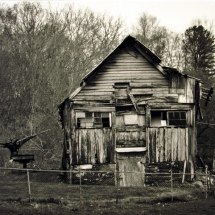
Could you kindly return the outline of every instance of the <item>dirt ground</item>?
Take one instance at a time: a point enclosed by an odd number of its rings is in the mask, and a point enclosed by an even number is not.
[[[26,201],[0,201],[0,215],[26,215],[30,214],[39,215],[67,215],[71,214],[76,215],[102,214],[109,215],[115,215],[119,214],[130,215],[130,214],[135,215],[147,214],[154,215],[199,215],[215,215],[215,198],[209,196],[208,199],[198,200],[187,202],[175,202],[147,204],[137,203],[122,203],[116,204],[115,202],[101,203],[94,202],[86,203],[76,203],[72,202],[62,203],[57,202],[53,203],[49,203],[41,202],[43,203],[35,202],[29,203]]]

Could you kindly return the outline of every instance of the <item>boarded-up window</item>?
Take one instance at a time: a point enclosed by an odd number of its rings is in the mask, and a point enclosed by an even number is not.
[[[76,124],[78,128],[98,128],[109,127],[111,126],[111,122],[110,118],[111,114],[108,112],[76,112]]]
[[[124,121],[125,125],[133,125],[138,124],[138,115],[136,114],[130,114],[128,115],[124,115]]]

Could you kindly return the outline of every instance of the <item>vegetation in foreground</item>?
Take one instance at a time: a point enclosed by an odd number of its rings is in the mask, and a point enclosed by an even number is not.
[[[30,202],[23,200],[8,199],[4,201],[0,201],[0,208],[1,214],[15,214],[13,215],[33,214],[37,215],[38,214],[54,214],[58,215],[77,214],[83,215],[88,214],[124,214],[128,215],[133,214],[148,214],[155,215],[161,214],[165,215],[172,214],[179,215],[202,214],[200,215],[213,214],[214,212],[214,197],[208,197],[208,199],[194,200],[187,201],[182,198],[175,202],[165,201],[161,201],[148,203],[138,202],[140,201],[125,202],[121,201],[117,204],[114,202],[106,201],[108,202],[92,201],[87,202],[77,201],[64,201],[57,199],[44,199]]]
[[[0,136],[0,142],[9,141],[10,138],[19,138],[31,135],[47,129],[52,129],[49,133],[29,142],[22,153],[30,153],[35,155],[36,165],[42,169],[56,169],[61,167],[62,147],[63,136],[58,114],[58,106],[79,84],[82,78],[90,71],[115,48],[124,37],[130,34],[138,39],[162,59],[163,65],[176,68],[185,73],[203,79],[205,86],[212,87],[214,80],[214,67],[215,63],[214,56],[215,49],[213,29],[207,22],[197,20],[182,34],[175,33],[159,24],[159,20],[155,17],[143,12],[140,16],[132,32],[125,32],[126,27],[121,19],[108,16],[104,14],[98,14],[88,9],[77,10],[72,4],[58,11],[51,11],[42,7],[40,3],[30,2],[24,2],[10,6],[0,5],[0,42],[1,46],[0,51],[1,60],[0,69],[0,86],[1,90],[0,105],[1,125]],[[205,147],[199,150],[210,169],[213,148],[215,115],[213,109],[215,98],[213,98],[210,106],[203,110],[204,123],[198,125],[198,142]],[[0,152],[0,166],[10,166],[8,155],[3,148]]]

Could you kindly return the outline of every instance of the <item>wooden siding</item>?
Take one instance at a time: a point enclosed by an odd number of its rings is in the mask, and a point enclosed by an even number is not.
[[[164,93],[168,93],[169,89],[169,84],[167,78],[147,61],[136,49],[130,48],[133,54],[130,53],[126,50],[121,50],[111,58],[107,64],[94,75],[91,79],[87,81],[86,86],[75,96],[74,100],[83,100],[88,101],[92,100],[97,101],[109,101],[114,99],[114,83],[122,83],[129,82],[132,89],[131,93],[135,96],[140,94],[139,90],[143,89],[141,94],[153,93],[156,99]],[[156,86],[160,86],[160,91],[156,90]],[[149,87],[149,83],[154,83],[152,84]]]
[[[76,129],[75,131],[75,135],[73,143],[73,164],[87,164],[92,163],[90,164],[101,163],[113,163],[114,161],[114,148],[112,138],[112,133],[111,129],[105,128],[101,129]]]
[[[185,76],[174,70],[167,73],[163,72],[145,57],[136,48],[129,46],[117,50],[102,64],[85,79],[82,86],[75,91],[70,97],[71,100],[70,113],[66,110],[64,114],[65,146],[73,164],[116,163],[116,158],[115,147],[140,147],[147,146],[147,152],[140,158],[147,157],[147,162],[150,163],[168,161],[182,161],[187,160],[190,154],[194,156],[196,152],[195,107],[195,88],[196,80],[192,78]],[[187,111],[187,128],[160,127],[156,127],[151,128],[151,110],[158,110],[171,111],[169,110]],[[76,124],[75,111],[92,112],[108,112],[112,115],[110,128],[93,128],[79,129]],[[125,171],[127,166],[131,168],[140,160],[135,158],[140,155],[134,153],[133,155],[125,155],[119,163],[119,169]],[[138,114],[138,123],[129,123],[130,117]],[[126,179],[124,175],[124,185],[132,184],[131,179]],[[141,168],[137,167],[136,171],[141,171]]]
[[[188,128],[181,128],[165,127],[161,127],[159,128],[148,128],[148,141],[147,145],[148,153],[148,161],[149,163],[162,162],[181,161],[188,160],[189,149],[188,146]]]
[[[151,103],[155,102],[160,103],[194,103],[195,99],[195,79],[183,75],[177,72],[171,72],[169,76],[163,74],[143,57],[134,47],[129,47],[121,50],[116,53],[112,57],[105,65],[90,78],[81,90],[73,99],[75,101],[97,101],[101,103],[106,102],[114,103],[115,96],[120,96],[115,94],[114,83],[129,83],[130,88],[130,92],[134,97],[139,105],[140,104],[146,101],[150,100]],[[122,95],[126,92],[122,90]]]
[[[146,146],[145,133],[146,132],[140,131],[117,131],[116,142],[116,147],[141,147]]]
[[[185,76],[181,74],[176,71],[174,72],[172,71],[170,75],[170,93],[174,93],[178,94],[178,103],[194,103],[195,101],[195,88],[196,80],[187,76]]]
[[[145,161],[145,157],[144,153],[118,153],[117,156],[117,169],[119,172],[119,186],[125,187],[132,186],[144,186],[145,178],[145,169],[144,165]]]

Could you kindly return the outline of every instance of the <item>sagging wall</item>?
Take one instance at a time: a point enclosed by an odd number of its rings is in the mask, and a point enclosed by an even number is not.
[[[153,163],[177,161],[181,161],[188,160],[190,148],[189,150],[189,129],[187,128],[174,128],[162,127],[160,128],[148,128],[148,152],[147,157],[148,155],[148,163]]]
[[[66,157],[69,161],[69,165],[92,163],[97,163],[101,164],[108,163],[116,163],[116,148],[137,147],[147,147],[147,151],[142,154],[146,162],[153,162],[179,160],[187,159],[190,154],[195,156],[196,152],[195,108],[195,79],[180,74],[176,71],[171,71],[166,74],[162,73],[150,63],[134,47],[130,46],[121,49],[110,58],[107,63],[100,68],[87,82],[78,89],[77,94],[67,101],[63,111],[64,131],[64,142]],[[168,125],[168,111],[182,112],[186,112],[186,125],[180,126]],[[110,126],[104,127],[99,127],[96,123],[92,126],[90,121],[87,121],[87,115],[93,114],[92,117],[96,118],[96,113],[108,113],[110,117]],[[162,121],[160,125],[153,125],[151,120],[153,111],[165,112],[167,114],[166,118],[157,120]],[[86,121],[77,121],[85,113]],[[83,123],[89,123],[90,126],[82,126]]]
[[[173,105],[171,108],[162,109],[155,109],[154,106],[150,108],[148,107],[146,111],[147,115],[146,119],[147,123],[146,133],[147,153],[147,162],[150,163],[163,162],[182,161],[186,160],[187,162],[190,158],[190,155],[193,159],[196,156],[197,152],[196,128],[195,121],[195,117],[196,113],[194,104],[189,104],[179,105],[177,106]],[[168,117],[164,120],[164,125],[159,125],[158,122],[154,124],[152,122],[152,113],[153,111],[159,112],[159,111],[167,113],[178,113],[178,112],[186,114],[186,120],[184,125],[178,125],[180,126],[173,125],[169,126],[170,120]],[[163,108],[166,106],[163,104]]]
[[[75,164],[97,164],[114,163],[114,152],[113,137],[112,130],[108,128],[103,128],[101,129],[76,129],[75,131],[73,143],[73,156],[72,162]]]
[[[100,164],[115,163],[115,131],[114,126],[101,127],[97,125],[97,128],[90,126],[86,128],[80,125],[80,122],[78,122],[80,114],[87,113],[88,115],[94,113],[101,113],[101,112],[110,114],[110,123],[115,125],[114,115],[116,114],[113,112],[114,108],[112,107],[107,108],[103,107],[93,107],[82,105],[73,104],[73,102],[69,102],[71,103],[69,112],[70,116],[70,131],[69,136],[65,134],[65,138],[64,144],[68,146],[67,141],[68,137],[70,139],[69,143],[71,143],[70,148],[72,150],[68,151],[70,157],[70,161],[72,165],[91,164]],[[66,134],[66,129],[64,129],[64,130]]]
[[[143,147],[147,146],[147,152],[144,153],[147,163],[179,161],[183,161],[188,159],[190,154],[196,156],[196,146],[195,148],[196,141],[195,134],[196,130],[194,125],[188,117],[194,111],[187,111],[187,126],[185,127],[152,126],[145,123],[145,118],[150,118],[151,112],[147,111],[149,115],[137,114],[139,125],[125,125],[125,119],[129,116],[133,116],[134,114],[125,113],[126,117],[124,118],[122,113],[119,115],[116,114],[115,120],[116,124],[112,124],[111,128],[77,128],[76,120],[74,116],[71,124],[68,119],[64,125],[65,127],[64,131],[65,135],[65,151],[67,155],[67,159],[69,159],[71,164],[87,164],[89,163],[94,164],[99,163],[97,164],[115,163],[116,161],[115,148]],[[65,111],[66,115],[65,116],[67,119],[69,113],[71,114],[69,118],[72,119],[72,112],[76,112],[73,110]],[[115,113],[111,113],[112,121]]]

